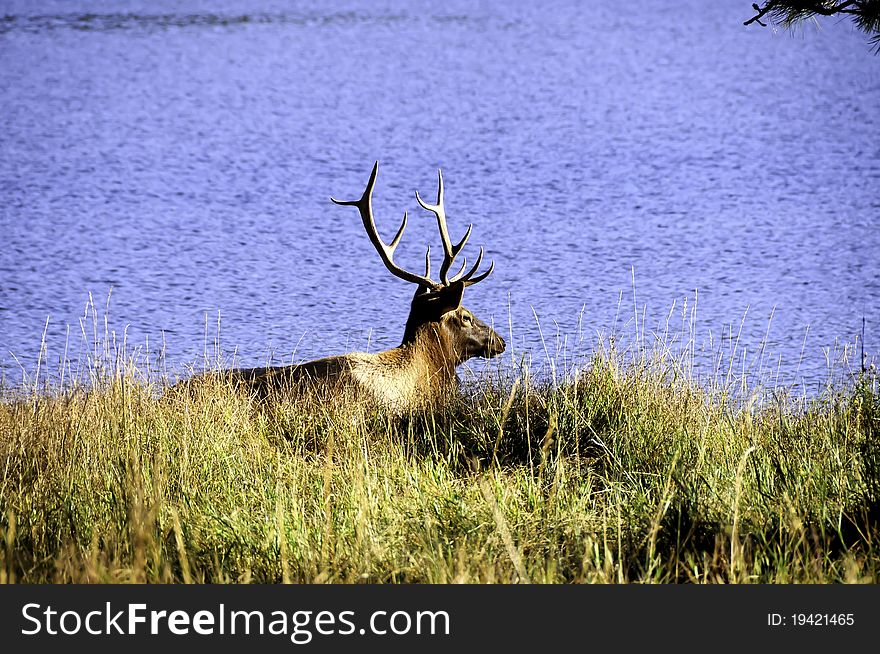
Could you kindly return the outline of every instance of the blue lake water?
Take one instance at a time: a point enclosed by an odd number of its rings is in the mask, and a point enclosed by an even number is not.
[[[389,240],[406,209],[411,221],[396,258],[420,272],[426,243],[440,252],[434,219],[415,205],[414,188],[430,198],[442,167],[453,239],[473,221],[470,255],[482,244],[497,270],[465,294],[466,305],[508,338],[510,356],[543,361],[589,355],[598,333],[666,330],[693,330],[705,369],[712,369],[713,352],[733,353],[736,364],[771,370],[781,382],[820,387],[845,346],[862,338],[868,359],[880,351],[880,60],[848,22],[826,21],[792,35],[741,23],[753,14],[749,2],[481,2],[79,1],[35,2],[0,0],[0,369],[8,385],[35,371],[45,330],[44,370],[81,353],[81,320],[90,294],[102,315],[111,289],[107,327],[133,347],[164,348],[167,369],[175,375],[212,348],[220,318],[220,346],[240,363],[286,362],[350,350],[392,347],[400,341],[412,288],[386,272],[351,208],[334,206],[328,197],[359,197],[375,159],[382,162],[374,200],[380,230]]]

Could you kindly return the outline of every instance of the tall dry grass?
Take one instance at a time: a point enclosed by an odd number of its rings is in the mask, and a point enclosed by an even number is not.
[[[469,582],[689,582],[700,583],[875,582],[880,572],[880,399],[877,376],[870,369],[810,399],[722,374],[701,380],[693,372],[693,347],[642,339],[626,349],[600,340],[588,361],[536,376],[525,363],[492,368],[467,384],[461,397],[440,412],[401,419],[291,403],[263,406],[219,383],[194,394],[165,394],[165,376],[106,333],[90,343],[83,372],[46,387],[38,382],[6,389],[0,408],[0,582]]]

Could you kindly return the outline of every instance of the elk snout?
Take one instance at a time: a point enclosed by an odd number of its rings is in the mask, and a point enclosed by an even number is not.
[[[490,330],[489,338],[486,349],[486,358],[491,358],[500,354],[505,351],[506,344],[503,338],[493,330]]]

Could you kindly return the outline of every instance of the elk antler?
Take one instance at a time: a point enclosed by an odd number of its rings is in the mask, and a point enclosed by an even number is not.
[[[427,250],[426,255],[425,275],[420,275],[407,271],[393,262],[393,254],[400,241],[407,223],[407,216],[405,212],[401,224],[390,244],[385,244],[378,233],[372,211],[372,192],[378,172],[378,160],[374,165],[370,178],[360,200],[346,201],[329,198],[337,205],[358,207],[365,230],[387,269],[398,278],[423,286],[432,291],[439,291],[455,282],[462,282],[466,288],[486,278],[494,270],[494,261],[486,271],[474,277],[482,261],[483,250],[482,246],[474,266],[465,273],[467,262],[465,257],[459,271],[450,280],[449,270],[470,236],[472,225],[468,227],[460,242],[453,246],[450,241],[443,202],[443,186],[442,173],[438,170],[439,182],[437,203],[432,205],[424,202],[416,190],[416,198],[423,208],[434,213],[437,218],[444,254],[444,258],[440,271],[440,284],[430,279],[430,246]]]
[[[437,220],[444,252],[444,258],[440,271],[441,286],[447,286],[454,281],[463,281],[465,286],[470,286],[486,278],[494,268],[494,262],[491,263],[489,268],[483,273],[474,278],[473,276],[480,266],[483,256],[483,248],[481,247],[476,263],[466,274],[462,274],[466,266],[466,258],[458,273],[450,281],[448,274],[457,256],[466,244],[471,232],[473,225],[469,225],[464,235],[457,245],[452,245],[447,227],[444,203],[444,190],[442,173],[438,168],[438,198],[436,204],[428,204],[421,197],[418,191],[414,192],[421,207],[435,214]]]
[[[426,255],[426,272],[424,276],[407,271],[393,262],[393,254],[401,238],[407,223],[407,216],[406,211],[401,224],[391,243],[386,245],[379,236],[373,216],[371,198],[378,171],[378,160],[374,166],[365,190],[361,198],[353,201],[341,201],[331,197],[331,201],[339,205],[357,207],[360,213],[364,228],[386,267],[392,274],[403,280],[425,286],[433,290],[440,290],[440,285],[430,279],[430,247]]]

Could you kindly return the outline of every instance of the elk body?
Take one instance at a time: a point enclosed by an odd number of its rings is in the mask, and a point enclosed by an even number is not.
[[[430,246],[426,254],[425,274],[421,275],[403,269],[392,260],[407,223],[406,212],[394,238],[387,244],[379,237],[372,211],[372,194],[378,171],[377,161],[361,198],[353,201],[341,201],[331,198],[334,204],[357,207],[367,234],[388,270],[398,278],[416,285],[401,344],[395,348],[376,353],[353,352],[289,366],[237,369],[224,372],[232,383],[261,398],[277,396],[310,396],[321,400],[338,398],[369,403],[395,413],[402,413],[428,408],[443,402],[457,393],[458,380],[456,367],[473,357],[489,358],[504,352],[505,342],[492,328],[477,318],[461,304],[465,288],[485,279],[493,270],[494,263],[477,275],[484,254],[481,248],[475,264],[466,271],[466,258],[457,274],[450,276],[452,266],[470,236],[471,225],[457,244],[451,243],[446,222],[442,173],[438,172],[438,196],[436,204],[427,204],[416,191],[417,202],[436,216],[444,253],[437,282],[431,278]]]

